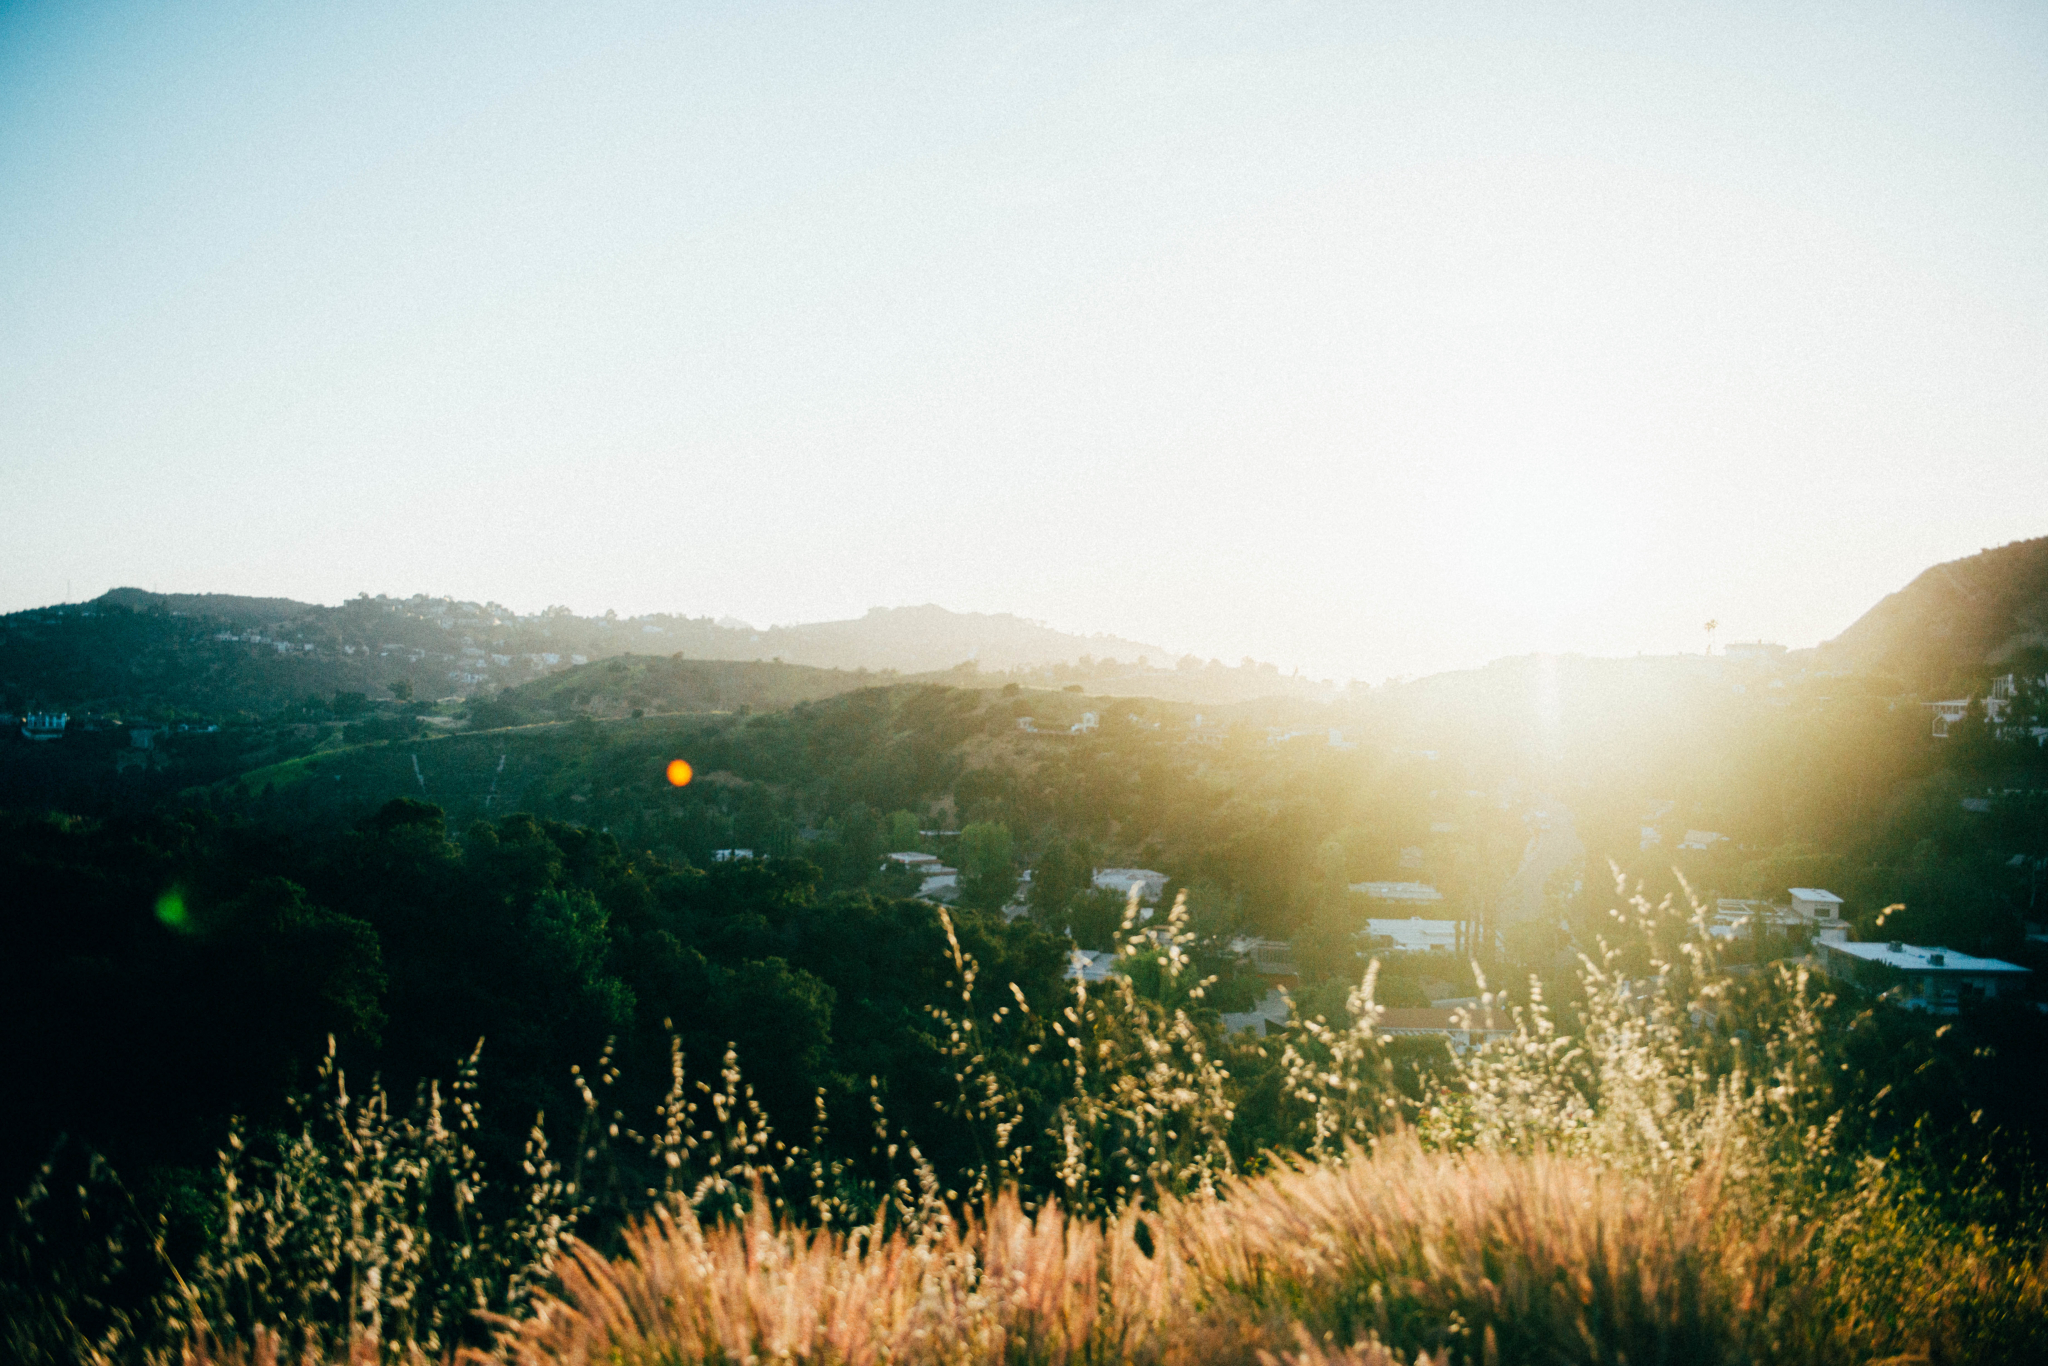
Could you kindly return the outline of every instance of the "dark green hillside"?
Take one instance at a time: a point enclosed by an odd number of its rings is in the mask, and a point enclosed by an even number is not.
[[[1927,569],[1903,589],[1887,596],[1839,636],[1818,648],[1817,657],[1822,668],[1893,674],[1924,695],[1971,692],[1987,673],[2011,663],[2021,652],[2048,650],[2048,536],[2012,543]]]

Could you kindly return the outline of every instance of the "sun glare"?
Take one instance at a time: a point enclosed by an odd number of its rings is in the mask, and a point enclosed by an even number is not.
[[[678,788],[686,786],[691,782],[694,775],[692,766],[685,760],[679,758],[671,761],[666,768],[666,776],[669,783]]]

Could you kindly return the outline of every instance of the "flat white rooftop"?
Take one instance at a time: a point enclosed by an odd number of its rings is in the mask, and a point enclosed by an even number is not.
[[[1791,888],[1787,890],[1790,896],[1796,899],[1814,902],[1841,904],[1843,899],[1829,891],[1822,889],[1800,888]]]
[[[1901,943],[1896,949],[1887,943],[1827,942],[1818,946],[1828,953],[1840,953],[1864,961],[1878,963],[1903,971],[1919,973],[1933,972],[1980,975],[1989,973],[2026,974],[2032,970],[2003,960],[1976,957],[1937,946],[1919,946]]]

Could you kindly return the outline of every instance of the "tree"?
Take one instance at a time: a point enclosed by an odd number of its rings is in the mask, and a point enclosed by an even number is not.
[[[1063,840],[1054,839],[1033,869],[1027,900],[1035,919],[1050,928],[1059,928],[1065,925],[1065,913],[1075,897],[1090,885],[1092,869],[1079,851]]]
[[[888,852],[908,852],[918,849],[921,836],[919,820],[913,812],[898,809],[888,816],[885,837]]]
[[[979,822],[964,827],[960,840],[961,886],[961,903],[972,908],[994,910],[1006,904],[1015,890],[1017,879],[1011,834],[1007,826],[999,823]]]

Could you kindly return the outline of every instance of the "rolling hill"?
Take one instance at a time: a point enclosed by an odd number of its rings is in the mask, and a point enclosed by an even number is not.
[[[2012,543],[1928,568],[1903,588],[1886,596],[1842,633],[1813,651],[1813,661],[1819,668],[1844,672],[1891,674],[1922,694],[1969,691],[1971,684],[2028,651],[2048,650],[2048,536]]]

